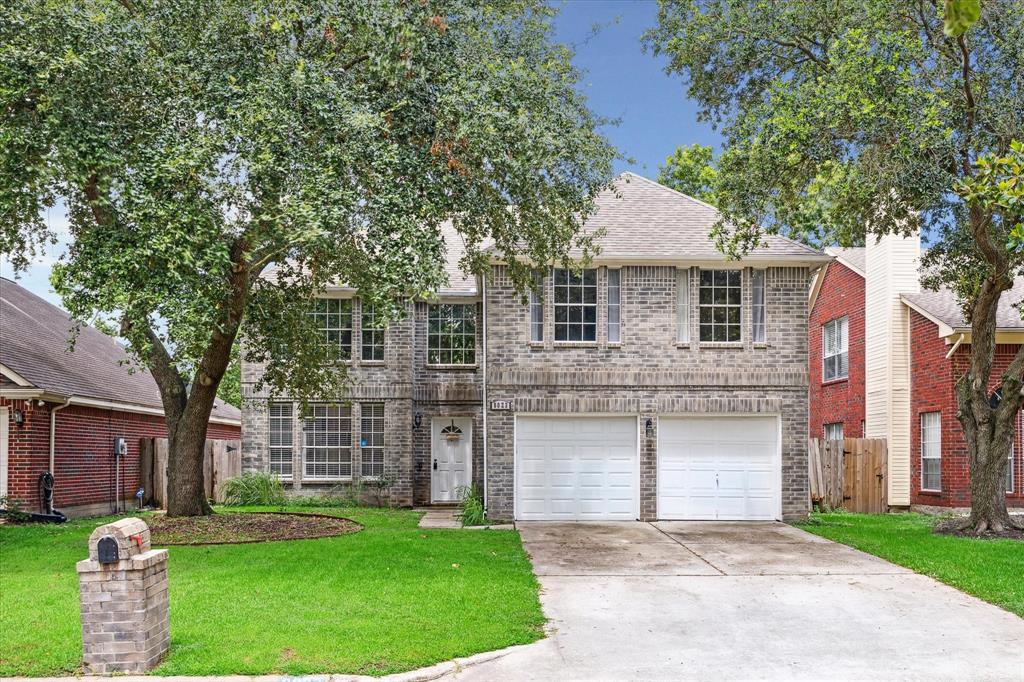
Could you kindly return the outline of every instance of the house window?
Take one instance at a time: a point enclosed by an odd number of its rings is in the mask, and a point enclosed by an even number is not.
[[[1008,456],[1008,461],[1006,473],[1006,487],[1005,489],[1007,493],[1014,493],[1014,446],[1011,441],[1010,452]]]
[[[351,299],[322,298],[316,299],[313,311],[311,315],[323,341],[327,344],[336,348],[337,357],[347,360],[351,357],[352,341],[352,303]]]
[[[282,479],[291,480],[293,476],[293,430],[292,425],[293,407],[291,403],[271,403],[268,408],[269,424],[269,472]]]
[[[534,285],[530,292],[529,304],[530,318],[530,338],[531,342],[543,342],[544,311],[542,291],[543,293],[543,275],[539,272],[535,270],[532,274]]]
[[[476,332],[476,306],[472,304],[438,304],[429,306],[428,319],[428,350],[427,363],[434,365],[474,365],[476,361],[475,356]]]
[[[361,308],[361,342],[362,350],[361,357],[364,362],[384,361],[384,340],[385,330],[384,325],[377,315],[373,305],[362,303]]]
[[[331,405],[312,405],[308,409],[304,422],[304,480],[328,480],[352,477],[351,459],[351,408],[347,406]]]
[[[686,344],[690,343],[690,287],[689,268],[677,269],[676,276],[677,282],[676,295],[677,337],[677,343]]]
[[[941,412],[929,412],[920,414],[921,430],[921,467],[922,477],[921,486],[923,490],[937,491],[941,490]]]
[[[361,408],[360,433],[361,470],[361,477],[381,477],[384,473],[384,403],[362,403]]]
[[[844,440],[844,426],[842,422],[824,424],[824,440]]]
[[[848,374],[848,317],[843,317],[826,323],[823,327],[823,380],[828,381],[847,378]]]
[[[607,339],[608,343],[616,344],[620,343],[620,333],[621,323],[620,316],[621,312],[620,299],[620,269],[608,269],[607,274]]]
[[[597,289],[596,269],[590,269],[577,273],[567,269],[555,269],[553,286],[555,341],[596,341]]]
[[[701,342],[740,342],[741,336],[741,270],[701,270],[700,275],[699,304],[699,329]]]
[[[765,290],[765,281],[766,271],[762,269],[755,269],[751,271],[752,291],[752,330],[754,343],[766,343],[766,313]]]

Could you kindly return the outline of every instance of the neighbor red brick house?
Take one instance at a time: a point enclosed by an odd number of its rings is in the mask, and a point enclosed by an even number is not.
[[[921,288],[918,267],[920,244],[916,236],[904,238],[886,237],[863,248],[827,249],[834,260],[816,272],[809,307],[810,436],[827,438],[884,437],[888,444],[888,504],[894,508],[962,508],[970,506],[969,468],[966,444],[956,414],[955,382],[967,372],[971,329],[951,291],[926,291]],[[996,381],[1024,341],[1024,323],[1014,304],[1024,299],[1024,278],[1002,298],[998,313],[996,358],[993,370]],[[1024,478],[1019,414],[1018,428],[1005,479],[1009,506],[1024,507]]]
[[[132,372],[127,353],[116,340],[84,324],[71,351],[68,342],[73,322],[67,313],[8,279],[0,278],[0,495],[21,502],[28,510],[36,511],[40,504],[39,477],[49,470],[54,475],[54,506],[71,516],[106,513],[132,505],[139,482],[139,439],[167,437],[162,406],[156,383],[148,372],[136,367]],[[209,421],[208,439],[240,439],[240,410],[219,400]],[[115,442],[123,438],[127,453],[115,457]]]

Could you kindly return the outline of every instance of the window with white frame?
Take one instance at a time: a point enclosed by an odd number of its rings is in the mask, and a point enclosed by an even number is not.
[[[941,412],[929,412],[920,414],[921,448],[921,490],[936,491],[941,490]]]
[[[553,275],[553,296],[555,341],[562,342],[582,341],[589,342],[596,340],[597,296],[597,269],[587,269],[579,273],[566,269],[555,269]]]
[[[617,344],[621,342],[621,329],[620,280],[620,269],[609,269],[607,272],[607,342],[613,344]]]
[[[347,406],[319,404],[309,406],[304,422],[304,469],[303,476],[305,480],[330,480],[352,477],[351,438],[351,408]]]
[[[844,440],[844,425],[841,421],[836,423],[832,423],[824,424],[824,440]]]
[[[530,322],[530,341],[536,343],[543,342],[544,338],[543,276],[539,271],[533,271],[532,275],[533,281],[533,287],[530,292],[529,302]]]
[[[427,363],[434,365],[474,365],[476,361],[475,353],[476,347],[476,304],[435,304],[428,307],[428,340]]]
[[[310,314],[321,336],[323,342],[335,348],[338,357],[346,360],[351,357],[352,341],[352,303],[351,299],[325,298],[320,298],[315,301],[313,310]]]
[[[700,270],[699,304],[699,341],[704,342],[741,342],[742,299],[741,290],[742,274],[740,270]]]
[[[1006,474],[1006,486],[1005,491],[1008,493],[1014,493],[1014,450],[1015,450],[1013,442],[1011,442],[1010,451],[1008,456],[1008,460]]]
[[[384,472],[384,403],[361,403],[360,430],[361,477],[378,478],[383,476]]]
[[[766,271],[762,269],[755,269],[751,271],[752,293],[752,334],[754,343],[766,343],[766,302],[765,298],[766,282]]]
[[[377,314],[373,305],[361,301],[361,357],[363,361],[375,362],[384,360],[384,348],[385,326]]]
[[[268,407],[269,431],[269,472],[285,480],[291,480],[293,476],[293,405],[289,403],[271,403]]]
[[[822,328],[823,340],[823,380],[828,381],[847,378],[848,374],[848,318],[844,316],[826,323]]]
[[[689,344],[691,339],[690,322],[690,268],[681,268],[676,271],[676,306],[677,328],[677,343]]]

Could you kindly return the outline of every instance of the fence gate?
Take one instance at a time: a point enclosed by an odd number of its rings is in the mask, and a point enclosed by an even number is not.
[[[241,474],[241,453],[239,440],[219,440],[211,439],[206,441],[204,451],[204,484],[207,497],[215,502],[223,502],[223,485],[225,481]],[[163,508],[166,507],[168,442],[166,438],[140,439],[140,484],[145,490],[144,503]]]
[[[849,511],[864,513],[885,513],[887,509],[887,447],[885,439],[849,439],[828,441],[812,437],[809,441],[808,455],[811,502],[820,504],[829,508],[843,508]]]

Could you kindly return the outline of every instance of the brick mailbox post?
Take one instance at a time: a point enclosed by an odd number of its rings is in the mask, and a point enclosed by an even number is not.
[[[169,648],[169,626],[167,566],[167,550],[150,549],[150,532],[145,522],[137,518],[126,518],[97,528],[89,538],[89,559],[78,562],[83,646],[83,660],[86,672],[91,674],[138,673],[150,670],[158,664]]]

